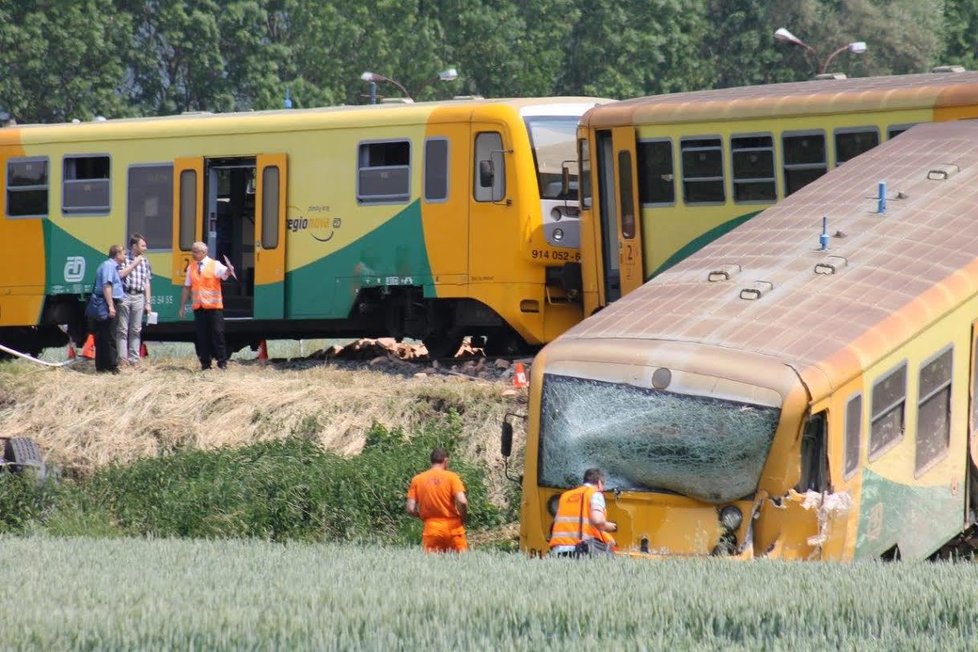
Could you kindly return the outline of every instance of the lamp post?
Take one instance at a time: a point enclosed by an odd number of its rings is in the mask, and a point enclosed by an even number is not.
[[[814,59],[817,69],[817,74],[824,74],[827,70],[829,65],[836,56],[846,51],[856,54],[863,54],[867,49],[866,42],[860,41],[851,42],[833,51],[823,60],[815,49],[797,37],[784,27],[775,30],[774,36],[776,40],[793,44],[805,49],[808,54]]]
[[[375,104],[377,100],[376,89],[376,84],[380,82],[384,82],[392,84],[400,90],[404,98],[413,101],[412,95],[408,91],[401,83],[389,77],[372,72],[366,71],[361,76],[362,80],[370,83],[370,92],[369,96],[371,104]],[[423,88],[436,81],[452,81],[458,78],[458,74],[456,68],[449,68],[438,73],[436,77],[427,80],[418,87],[416,92],[420,92]]]

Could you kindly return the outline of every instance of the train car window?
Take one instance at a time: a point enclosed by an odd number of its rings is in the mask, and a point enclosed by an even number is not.
[[[173,237],[173,166],[168,164],[132,166],[128,168],[127,233],[142,233],[153,249],[170,249]],[[189,241],[185,249],[190,250]]]
[[[837,129],[834,133],[836,160],[837,166],[879,145],[879,130],[873,127],[867,128]]]
[[[785,189],[785,194],[790,195],[827,172],[825,137],[823,132],[785,132],[782,137],[783,154],[784,162],[783,166]]]
[[[773,139],[771,135],[733,135],[730,140],[733,175],[733,187],[734,199],[736,203],[767,202],[776,201],[776,188]]]
[[[933,462],[944,454],[949,449],[953,347],[949,347],[920,368],[917,427],[916,460],[915,470],[918,475]]]
[[[444,202],[448,197],[449,144],[446,138],[432,138],[425,141],[424,171],[424,197],[427,202]]]
[[[406,203],[410,197],[410,142],[406,140],[397,141],[365,142],[359,144],[358,157],[357,198],[358,202],[371,204],[386,203]]]
[[[477,202],[493,202],[502,200],[506,195],[505,161],[501,134],[497,132],[483,132],[476,135],[474,153],[474,197]]]
[[[906,131],[914,125],[914,122],[909,124],[892,125],[887,128],[887,135],[888,139],[892,139]]]
[[[824,492],[829,490],[828,456],[827,441],[827,425],[826,412],[822,411],[809,417],[805,425],[801,443],[801,475],[795,490],[801,493],[808,491]]]
[[[683,138],[680,145],[682,165],[684,201],[688,204],[710,204],[723,203],[725,199],[722,152],[722,143],[720,138],[700,137],[700,138]]]
[[[587,139],[579,139],[578,144],[579,176],[580,200],[582,208],[590,208],[592,205],[592,192],[591,165],[589,145]]]
[[[619,202],[621,210],[621,230],[623,238],[632,239],[635,235],[635,217],[633,192],[631,156],[630,152],[623,150],[618,153],[619,177],[620,181],[619,188]]]
[[[855,472],[859,465],[860,458],[862,426],[862,394],[856,394],[847,403],[845,415],[845,450],[844,473],[847,480]]]
[[[6,213],[7,217],[24,218],[30,217],[35,218],[48,216],[48,165],[49,161],[47,157],[34,157],[30,158],[16,158],[8,160],[7,164],[6,187]]]
[[[874,385],[872,393],[872,409],[869,456],[871,460],[879,456],[903,437],[905,425],[905,410],[907,365],[903,362],[899,367],[892,371]]]
[[[264,168],[262,175],[262,227],[261,234],[263,249],[273,249],[278,246],[279,238],[279,225],[280,171],[278,166],[269,166]]]
[[[637,145],[638,185],[640,204],[645,205],[671,205],[675,203],[675,182],[672,141],[667,140],[640,141]]]
[[[197,208],[196,202],[197,194],[197,174],[195,170],[182,170],[180,176],[179,199],[179,246],[182,251],[188,251],[192,248],[192,244],[196,239],[195,235]]]
[[[62,210],[66,214],[108,214],[110,210],[110,159],[108,155],[66,156],[63,160],[63,176]]]

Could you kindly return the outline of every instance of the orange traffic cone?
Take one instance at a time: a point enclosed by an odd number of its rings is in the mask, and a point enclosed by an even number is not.
[[[262,340],[259,345],[257,359],[260,360],[268,360],[268,355],[266,341]]]
[[[93,335],[88,335],[83,347],[81,355],[86,358],[91,359],[95,359],[95,344]]]
[[[524,365],[520,362],[516,362],[514,368],[513,383],[515,387],[520,389],[528,387],[529,384]]]
[[[144,358],[148,357],[148,350],[145,343],[141,342],[140,351],[139,356],[140,354],[140,358]]]

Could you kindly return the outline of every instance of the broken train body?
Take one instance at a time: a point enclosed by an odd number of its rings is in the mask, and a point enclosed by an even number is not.
[[[565,333],[541,351],[533,364],[520,543],[529,554],[546,554],[548,533],[560,492],[578,485],[585,469],[598,466],[608,473],[608,517],[618,523],[619,554],[639,557],[720,555],[822,560],[924,558],[969,545],[975,522],[978,403],[978,124],[917,125],[904,135],[845,164]],[[886,180],[883,203],[876,194],[880,180]]]

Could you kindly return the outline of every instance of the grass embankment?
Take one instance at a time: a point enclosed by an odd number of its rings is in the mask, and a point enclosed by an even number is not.
[[[194,371],[190,360],[155,361],[144,370],[111,377],[70,370],[35,369],[22,363],[0,364],[0,434],[34,437],[51,461],[65,469],[61,486],[35,486],[28,478],[0,475],[0,531],[41,531],[53,534],[105,536],[254,537],[276,540],[362,540],[418,544],[419,523],[403,514],[403,499],[410,476],[425,468],[433,444],[452,450],[452,465],[466,480],[473,503],[472,524],[475,536],[516,517],[508,499],[514,489],[502,478],[497,433],[502,414],[515,407],[512,398],[503,396],[505,385],[436,375],[418,377],[318,365],[272,364],[235,364],[227,373]]]
[[[560,650],[604,647],[615,650],[676,649],[735,650],[969,650],[978,636],[978,566],[971,564],[897,564],[813,565],[777,562],[733,563],[713,559],[642,563],[621,559],[578,562],[481,552],[460,556],[426,556],[414,549],[228,541],[62,540],[0,537],[7,590],[0,593],[5,649],[171,649],[460,650]]]

